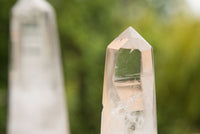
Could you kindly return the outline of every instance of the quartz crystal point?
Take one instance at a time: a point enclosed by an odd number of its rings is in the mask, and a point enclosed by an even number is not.
[[[131,27],[129,27],[110,44],[107,48],[106,58],[104,79],[103,100],[102,122],[101,129],[101,134],[157,134],[156,111],[155,91],[154,80],[154,71],[153,60],[152,47]]]
[[[66,104],[64,86],[60,56],[59,43],[57,33],[54,10],[45,0],[19,0],[12,10],[11,27],[11,63],[9,77],[9,106],[8,129],[8,134],[69,134],[68,127],[68,118],[66,112]]]

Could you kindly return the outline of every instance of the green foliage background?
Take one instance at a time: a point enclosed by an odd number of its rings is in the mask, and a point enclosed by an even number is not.
[[[63,63],[65,78],[68,108],[69,114],[71,134],[100,134],[100,125],[102,104],[102,96],[103,78],[106,47],[110,42],[129,26],[133,26],[154,48],[155,75],[156,81],[157,107],[158,123],[158,134],[190,134],[200,132],[200,51],[200,20],[192,16],[187,12],[181,11],[185,6],[182,1],[176,0],[120,0],[48,0],[54,7],[57,13],[57,17],[58,27],[61,43]],[[0,3],[0,134],[6,134],[8,82],[8,76],[9,38],[9,15],[11,7],[15,4],[15,0],[1,0]]]

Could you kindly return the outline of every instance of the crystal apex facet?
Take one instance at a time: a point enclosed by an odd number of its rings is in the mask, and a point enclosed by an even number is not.
[[[144,51],[150,49],[151,49],[151,45],[134,29],[130,26],[115,39],[112,41],[108,47],[108,48],[112,49],[116,49],[119,50],[120,48],[129,49],[139,49],[140,51]]]

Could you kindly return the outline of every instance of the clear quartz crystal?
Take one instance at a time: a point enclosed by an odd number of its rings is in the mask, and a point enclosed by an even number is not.
[[[129,27],[112,42],[107,48],[106,58],[104,79],[103,102],[102,120],[101,127],[101,134],[157,134],[156,111],[155,93],[154,78],[154,71],[153,62],[152,47],[131,27]]]
[[[64,85],[60,57],[59,43],[57,33],[54,10],[45,0],[19,0],[13,8],[12,10],[11,27],[11,63],[9,77],[9,109],[8,130],[8,134],[69,134],[68,125],[68,118],[66,112]]]

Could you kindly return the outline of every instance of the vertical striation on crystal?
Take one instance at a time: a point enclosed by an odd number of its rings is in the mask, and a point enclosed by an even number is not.
[[[53,8],[44,0],[19,0],[12,10],[11,27],[10,26],[11,38],[11,63],[9,77],[9,105],[8,134],[69,134],[68,125],[68,118],[66,113],[64,85],[61,66],[59,44],[56,26],[55,16]]]
[[[106,58],[104,79],[103,100],[103,106],[101,128],[101,134],[157,134],[156,111],[155,93],[154,78],[154,71],[153,62],[152,47],[131,27],[129,27],[112,42],[107,48]]]

